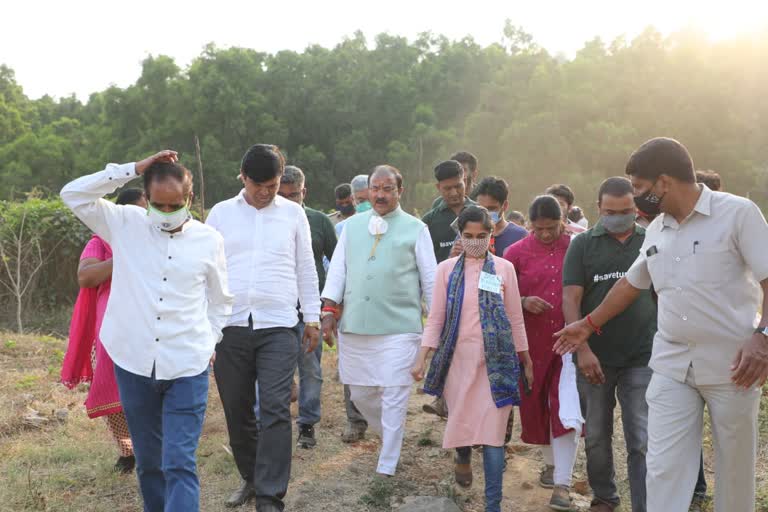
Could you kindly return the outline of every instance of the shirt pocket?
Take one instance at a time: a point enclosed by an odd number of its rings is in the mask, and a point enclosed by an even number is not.
[[[730,279],[730,271],[737,256],[733,254],[728,244],[723,242],[705,244],[696,244],[695,253],[692,258],[694,274],[696,281],[702,283],[722,283]]]

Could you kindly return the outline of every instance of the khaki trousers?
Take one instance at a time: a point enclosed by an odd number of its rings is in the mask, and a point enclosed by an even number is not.
[[[703,412],[705,403],[710,413],[715,454],[715,512],[755,512],[755,473],[757,442],[757,422],[760,393],[759,389],[741,390],[732,384],[696,385],[695,370],[691,366],[684,383],[654,372],[646,394],[649,410],[647,466],[647,512],[688,512],[699,469],[699,459],[702,442]]]

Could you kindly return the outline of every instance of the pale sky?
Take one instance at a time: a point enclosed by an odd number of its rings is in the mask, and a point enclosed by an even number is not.
[[[141,60],[150,54],[170,54],[183,68],[211,41],[221,47],[240,46],[271,52],[287,49],[300,51],[313,42],[330,48],[359,29],[371,40],[381,31],[413,38],[420,32],[429,31],[457,39],[469,34],[484,45],[500,40],[506,17],[533,35],[536,42],[551,52],[571,55],[587,41],[598,35],[608,42],[622,34],[631,39],[650,24],[665,34],[692,26],[718,40],[768,28],[768,0],[578,0],[497,0],[379,0],[374,2],[363,0],[240,1],[228,0],[133,0],[126,2],[83,0],[4,0],[0,22],[0,62],[13,68],[28,97],[35,98],[48,94],[59,97],[75,92],[81,99],[112,84],[124,87],[138,79]]]

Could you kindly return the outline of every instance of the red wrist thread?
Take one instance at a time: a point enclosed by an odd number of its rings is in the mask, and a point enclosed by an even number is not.
[[[586,319],[588,324],[594,331],[597,335],[602,335],[602,329],[598,326],[592,321],[591,315],[587,315]]]

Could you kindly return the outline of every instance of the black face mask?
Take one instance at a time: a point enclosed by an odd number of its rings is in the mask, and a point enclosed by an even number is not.
[[[355,213],[355,206],[351,204],[341,205],[337,203],[336,208],[342,215],[346,216],[350,216]]]
[[[634,197],[634,201],[638,209],[649,216],[654,217],[661,213],[660,205],[666,193],[660,197],[654,194],[652,191],[656,184],[655,181],[648,191],[643,194]]]

